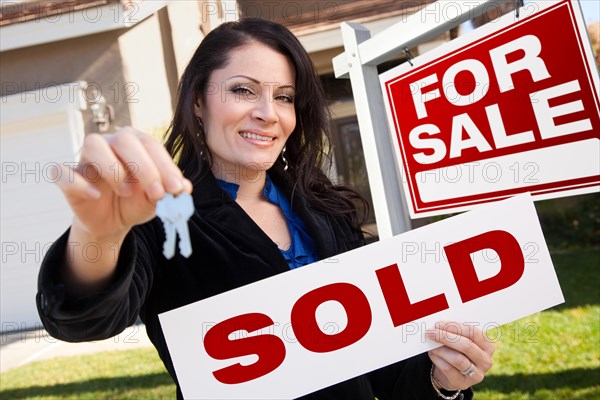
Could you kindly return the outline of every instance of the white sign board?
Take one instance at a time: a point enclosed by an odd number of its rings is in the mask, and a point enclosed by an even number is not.
[[[162,327],[184,397],[199,399],[277,399],[297,397],[306,394],[435,348],[436,344],[425,338],[425,330],[440,320],[471,323],[485,330],[554,306],[564,301],[530,195],[525,194],[500,202],[481,206],[470,212],[315,263],[159,315]]]
[[[380,76],[392,136],[411,216],[415,218],[465,210],[475,205],[508,197],[518,193],[529,192],[538,200],[599,191],[600,185],[600,109],[598,73],[583,17],[577,0],[544,0],[527,4],[521,11],[523,17],[515,22],[514,13],[510,13],[413,60],[412,65],[405,63]]]

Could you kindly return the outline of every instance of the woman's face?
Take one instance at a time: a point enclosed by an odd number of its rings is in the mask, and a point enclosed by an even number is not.
[[[229,62],[224,68],[213,71],[210,77],[205,100],[200,99],[195,106],[195,113],[203,121],[207,143],[213,159],[213,171],[218,178],[233,182],[238,182],[245,178],[254,180],[261,171],[269,169],[277,159],[296,124],[294,101],[295,93],[295,71],[293,65],[285,56],[258,42],[253,42],[231,51]]]

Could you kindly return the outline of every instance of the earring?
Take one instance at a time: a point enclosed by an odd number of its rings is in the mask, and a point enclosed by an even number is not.
[[[196,134],[197,137],[200,137],[200,133],[204,131],[204,126],[202,120],[198,117],[196,117],[198,121],[199,126],[199,130]]]
[[[289,166],[289,164],[287,160],[284,155],[286,150],[286,146],[284,146],[281,153],[281,157],[284,164],[283,172],[284,170],[284,172],[288,170]]]

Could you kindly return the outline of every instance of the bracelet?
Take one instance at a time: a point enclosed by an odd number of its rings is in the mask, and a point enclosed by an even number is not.
[[[432,367],[430,373],[430,377],[432,385],[438,396],[445,400],[454,400],[461,394],[461,390],[457,390],[455,393],[450,396],[444,395],[440,390],[440,388],[445,390],[449,390],[445,388],[444,387],[444,386],[440,384],[434,376],[434,371],[435,365],[432,365]]]

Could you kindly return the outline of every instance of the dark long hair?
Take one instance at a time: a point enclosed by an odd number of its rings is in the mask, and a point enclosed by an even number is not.
[[[366,217],[367,207],[364,199],[354,191],[346,187],[332,184],[321,168],[331,164],[329,143],[330,115],[321,83],[315,68],[307,53],[295,36],[285,27],[276,23],[256,18],[246,18],[235,22],[224,23],[209,33],[202,41],[185,70],[179,84],[177,104],[173,120],[167,132],[166,148],[175,159],[186,177],[195,183],[210,170],[211,156],[207,146],[205,134],[194,112],[194,105],[198,98],[205,100],[210,76],[213,71],[225,67],[228,62],[231,51],[251,42],[259,42],[286,56],[295,67],[296,77],[295,109],[297,124],[286,144],[286,157],[290,168],[284,172],[284,165],[280,157],[269,170],[272,178],[298,192],[316,209],[333,215],[344,216],[355,229],[359,229]]]

